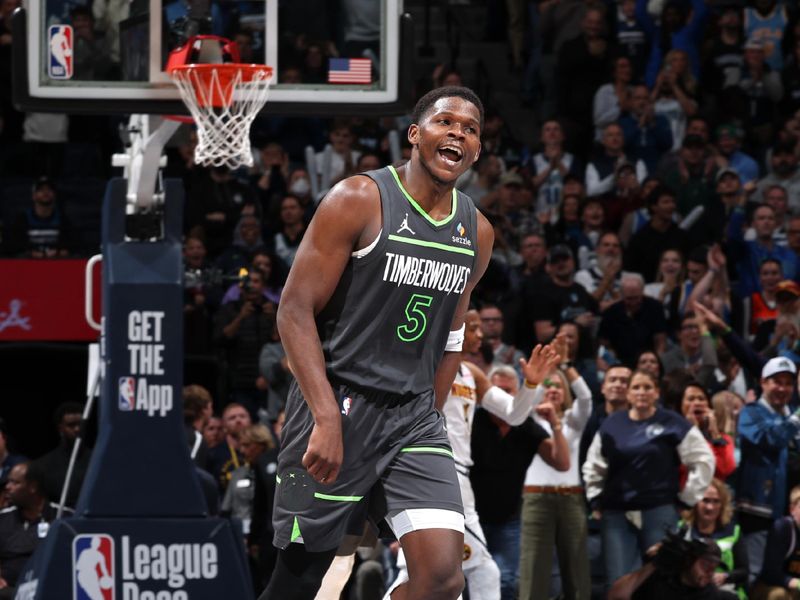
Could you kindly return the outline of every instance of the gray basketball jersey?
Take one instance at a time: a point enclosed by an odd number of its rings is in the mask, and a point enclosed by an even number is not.
[[[375,181],[380,191],[382,215],[382,229],[376,244],[365,256],[351,258],[330,301],[316,319],[325,354],[328,376],[334,381],[347,383],[359,389],[409,396],[416,396],[433,388],[435,371],[444,351],[456,306],[474,268],[477,245],[477,212],[469,196],[453,190],[451,214],[439,221],[432,219],[404,189],[395,170],[388,167],[364,174]]]

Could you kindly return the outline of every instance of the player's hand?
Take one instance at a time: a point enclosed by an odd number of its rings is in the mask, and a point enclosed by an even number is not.
[[[0,578],[0,589],[6,588],[10,586],[9,585],[5,579],[1,577]]]
[[[341,426],[341,422],[337,415],[329,421],[315,423],[312,430],[306,452],[301,462],[308,472],[317,482],[328,485],[336,482],[343,459],[343,444]]]

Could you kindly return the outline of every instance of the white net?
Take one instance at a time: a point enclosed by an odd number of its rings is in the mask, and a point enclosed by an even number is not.
[[[170,73],[197,126],[198,142],[195,152],[195,162],[207,166],[226,166],[232,169],[253,164],[249,133],[253,120],[267,100],[272,71],[270,67],[249,65],[223,64],[219,65],[196,65],[175,69]]]

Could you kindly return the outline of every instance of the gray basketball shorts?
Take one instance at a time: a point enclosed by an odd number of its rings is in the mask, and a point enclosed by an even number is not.
[[[389,511],[422,508],[445,509],[463,513],[460,490],[451,449],[444,426],[444,418],[435,410],[433,392],[400,403],[395,395],[365,394],[345,385],[333,385],[341,416],[344,451],[343,463],[337,479],[333,484],[319,484],[308,474],[301,462],[313,427],[312,415],[295,381],[290,390],[286,407],[286,416],[278,462],[276,494],[273,514],[274,546],[285,549],[291,542],[302,542],[308,551],[319,552],[337,548],[347,533],[361,534],[367,519],[378,525]]]

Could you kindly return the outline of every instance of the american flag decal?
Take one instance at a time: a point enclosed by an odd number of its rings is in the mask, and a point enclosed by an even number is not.
[[[368,84],[372,83],[372,69],[371,60],[367,58],[329,58],[328,83],[335,84]]]

